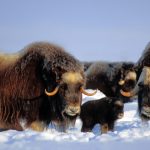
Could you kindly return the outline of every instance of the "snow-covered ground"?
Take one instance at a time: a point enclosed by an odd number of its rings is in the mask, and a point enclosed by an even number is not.
[[[137,111],[137,101],[125,104],[125,113],[123,119],[116,121],[115,132],[110,132],[107,134],[100,135],[99,124],[95,126],[92,133],[81,133],[80,131],[82,123],[79,119],[77,119],[75,127],[70,129],[65,133],[59,132],[54,128],[49,127],[48,130],[41,133],[28,130],[19,132],[11,130],[2,132],[0,132],[0,150],[56,150],[99,150],[107,150],[111,149],[113,150],[117,149],[126,150],[134,149],[139,150],[149,150],[150,140],[150,124],[145,125],[141,121],[138,116]],[[104,97],[103,93],[99,92],[93,97],[89,97],[83,96],[83,102]]]

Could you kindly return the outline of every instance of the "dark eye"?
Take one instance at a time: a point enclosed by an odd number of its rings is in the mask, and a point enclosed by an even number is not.
[[[61,87],[62,89],[66,90],[68,88],[67,84],[62,84]]]

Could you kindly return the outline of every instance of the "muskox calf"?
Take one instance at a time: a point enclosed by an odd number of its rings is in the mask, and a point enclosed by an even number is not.
[[[82,127],[81,131],[84,132],[90,132],[93,128],[96,123],[97,125],[97,123],[101,125],[101,134],[106,133],[109,131],[113,131],[114,129],[114,124],[117,119],[121,119],[123,116],[123,108],[124,106],[122,101],[116,98],[112,98],[104,97],[106,98],[101,98],[103,99],[89,101],[83,104],[81,108],[81,112],[80,117],[82,121]]]

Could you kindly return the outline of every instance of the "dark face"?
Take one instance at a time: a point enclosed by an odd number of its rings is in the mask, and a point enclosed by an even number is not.
[[[141,116],[142,117],[146,119],[150,119],[150,87],[148,85],[144,85],[140,83],[139,86],[138,98],[138,102],[139,112]]]
[[[120,119],[122,118],[124,114],[124,109],[123,111],[124,107],[123,102],[119,100],[116,100],[113,104],[113,112],[115,116],[115,118]]]
[[[128,70],[124,72],[123,77],[120,81],[120,85],[122,90],[127,92],[130,91],[135,87],[136,83],[136,73],[137,72]]]
[[[83,76],[82,78],[81,74],[77,73],[64,73],[62,77],[62,81],[60,82],[60,86],[58,94],[59,93],[64,99],[65,103],[65,107],[63,111],[65,115],[74,116],[78,115],[80,113],[82,98],[82,94],[80,90],[82,86],[83,88],[84,83]]]
[[[80,113],[82,98],[81,87],[83,87],[85,80],[84,82],[84,77],[78,72],[65,72],[67,73],[63,73],[58,81],[56,79],[55,83],[52,84],[52,81],[48,83],[48,87],[50,87],[50,85],[53,85],[53,87],[49,88],[51,91],[55,91],[53,92],[48,92],[47,96],[52,97],[55,99],[58,99],[59,103],[61,102],[62,106],[60,109],[60,110],[62,113],[62,115],[71,116],[71,117],[76,116]]]

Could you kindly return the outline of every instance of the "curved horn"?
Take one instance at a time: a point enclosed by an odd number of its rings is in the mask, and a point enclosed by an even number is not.
[[[45,88],[45,93],[47,96],[51,96],[55,95],[58,91],[60,86],[58,85],[52,92],[48,92]]]
[[[120,92],[123,96],[127,97],[131,97],[135,95],[138,91],[136,92],[132,91],[130,92],[126,92],[122,90],[120,90]]]
[[[80,92],[88,96],[92,96],[96,94],[97,92],[97,90],[92,93],[89,93],[84,90],[82,86],[80,89]]]
[[[137,82],[135,87],[132,91],[128,92],[126,92],[122,90],[120,90],[120,92],[123,96],[127,97],[131,97],[137,94],[139,90],[139,88],[138,84],[141,82],[145,83],[143,84],[148,84],[149,82],[150,71],[150,67],[144,67],[139,78],[138,82]]]

